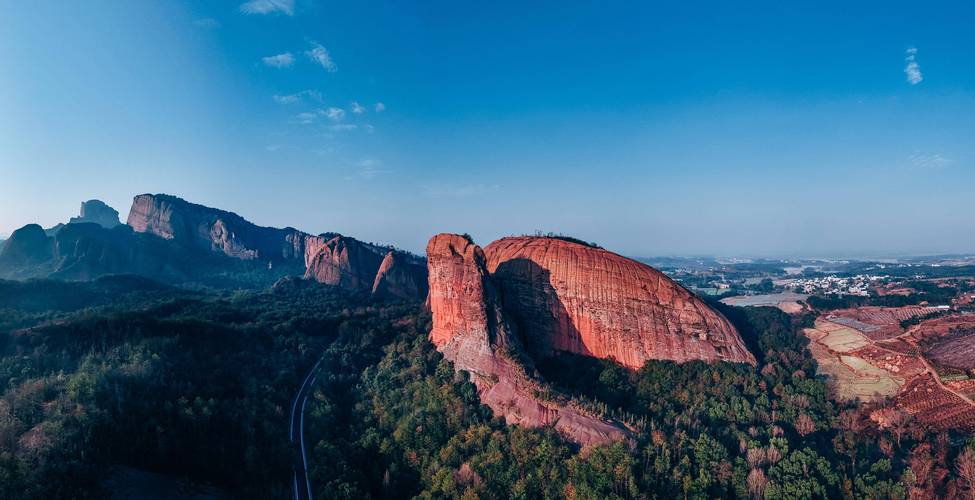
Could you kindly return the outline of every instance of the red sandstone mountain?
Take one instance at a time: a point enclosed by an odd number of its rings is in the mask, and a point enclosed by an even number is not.
[[[152,234],[189,247],[218,252],[242,260],[279,261],[304,257],[305,234],[292,228],[281,229],[258,226],[233,213],[188,202],[176,196],[143,194],[134,198],[127,222],[136,232]]]
[[[391,250],[386,254],[373,282],[372,291],[375,295],[408,299],[406,298],[428,297],[428,283],[425,259],[404,253]]]
[[[126,225],[119,225],[116,211],[98,200],[82,203],[81,215],[47,230],[31,224],[15,232],[0,252],[0,278],[56,278],[86,280],[109,274],[136,274],[174,283],[204,283],[217,286],[234,286],[270,283],[287,276],[302,276],[328,284],[394,298],[418,300],[426,296],[426,264],[423,259],[403,251],[364,242],[334,233],[311,235],[292,228],[260,227],[234,213],[188,202],[175,196],[144,194],[134,198]]]
[[[127,222],[136,232],[152,234],[188,247],[222,254],[235,259],[265,263],[270,267],[284,267],[285,271],[298,273],[322,283],[377,293],[398,298],[420,299],[426,296],[426,266],[422,259],[400,251],[360,241],[356,239],[334,233],[311,235],[292,228],[283,229],[258,226],[233,213],[187,202],[174,196],[144,194],[135,197]],[[386,268],[382,268],[384,260],[391,251],[395,256]]]
[[[429,337],[445,357],[454,363],[455,369],[469,372],[482,400],[509,423],[533,426],[552,426],[571,439],[584,445],[601,443],[624,438],[626,434],[622,427],[586,414],[569,405],[567,401],[540,399],[539,394],[553,394],[543,381],[528,375],[533,371],[521,345],[518,333],[503,311],[499,294],[488,275],[483,251],[466,237],[451,234],[433,236],[427,247],[430,289],[428,298],[433,317],[433,328]]]
[[[538,356],[561,351],[614,360],[630,368],[639,369],[648,359],[666,359],[681,362],[693,360],[741,362],[755,364],[755,360],[730,322],[690,292],[660,272],[646,265],[599,248],[564,239],[547,237],[509,237],[493,242],[484,249],[488,270],[502,290],[505,309],[519,326],[528,348]]]

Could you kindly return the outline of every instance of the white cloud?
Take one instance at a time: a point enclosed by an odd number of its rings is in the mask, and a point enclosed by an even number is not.
[[[365,108],[357,102],[353,101],[351,104],[351,112],[355,114],[361,114],[365,112]]]
[[[345,116],[345,112],[342,108],[334,107],[328,107],[323,113],[325,116],[334,121],[342,120]]]
[[[291,67],[294,63],[294,56],[289,52],[262,58],[262,62],[269,67],[280,68],[286,68]]]
[[[306,99],[318,102],[322,102],[323,98],[322,94],[320,92],[313,90],[305,90],[294,94],[284,95],[275,94],[273,97],[274,101],[282,105],[295,104],[303,101]]]
[[[273,98],[278,104],[293,104],[297,103],[301,101],[300,97],[296,93],[291,95],[274,95]]]
[[[210,18],[199,19],[193,22],[198,27],[206,29],[215,29],[221,27],[220,23],[214,19]]]
[[[954,163],[954,159],[946,158],[940,154],[924,154],[916,152],[909,156],[911,163],[916,167],[928,169],[938,169],[946,167]]]
[[[383,102],[379,102],[375,103],[374,108],[376,112],[381,112],[385,111],[386,107]]]
[[[331,73],[335,73],[337,71],[337,67],[326,48],[317,42],[311,42],[312,48],[304,53],[310,59]]]
[[[921,72],[920,67],[916,59],[917,49],[913,47],[907,49],[905,61],[907,63],[904,71],[907,81],[912,85],[916,85],[923,81],[923,76]]]
[[[239,9],[242,13],[251,15],[256,14],[270,14],[281,13],[292,17],[294,13],[294,0],[251,0],[240,5]]]
[[[328,131],[339,132],[355,130],[358,128],[358,125],[352,124],[333,124],[328,127]]]

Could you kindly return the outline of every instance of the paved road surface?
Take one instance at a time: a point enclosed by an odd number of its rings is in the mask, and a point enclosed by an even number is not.
[[[293,494],[295,500],[313,500],[310,482],[307,476],[307,465],[304,438],[304,420],[305,408],[310,389],[313,385],[324,356],[309,371],[293,401],[291,411],[289,438],[292,443],[298,445],[295,453],[293,481]]]

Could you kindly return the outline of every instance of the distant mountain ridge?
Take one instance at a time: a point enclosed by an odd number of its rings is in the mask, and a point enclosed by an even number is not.
[[[85,280],[108,274],[131,273],[171,282],[195,282],[236,286],[249,281],[267,285],[282,277],[298,275],[324,283],[404,299],[422,299],[426,294],[426,259],[393,248],[367,243],[336,233],[313,235],[295,229],[258,226],[232,212],[192,203],[175,196],[163,194],[142,194],[135,197],[125,226],[118,223],[118,212],[96,199],[82,203],[81,215],[46,231],[36,225],[29,225],[14,232],[0,254],[0,277],[17,279],[43,277]]]

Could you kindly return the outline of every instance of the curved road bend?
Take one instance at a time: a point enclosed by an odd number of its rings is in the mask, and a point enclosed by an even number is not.
[[[324,358],[324,354],[308,373],[293,401],[291,411],[289,437],[290,441],[298,444],[293,465],[293,499],[298,500],[312,500],[313,496],[308,475],[304,438],[304,416],[308,395],[317,377],[317,373]]]

